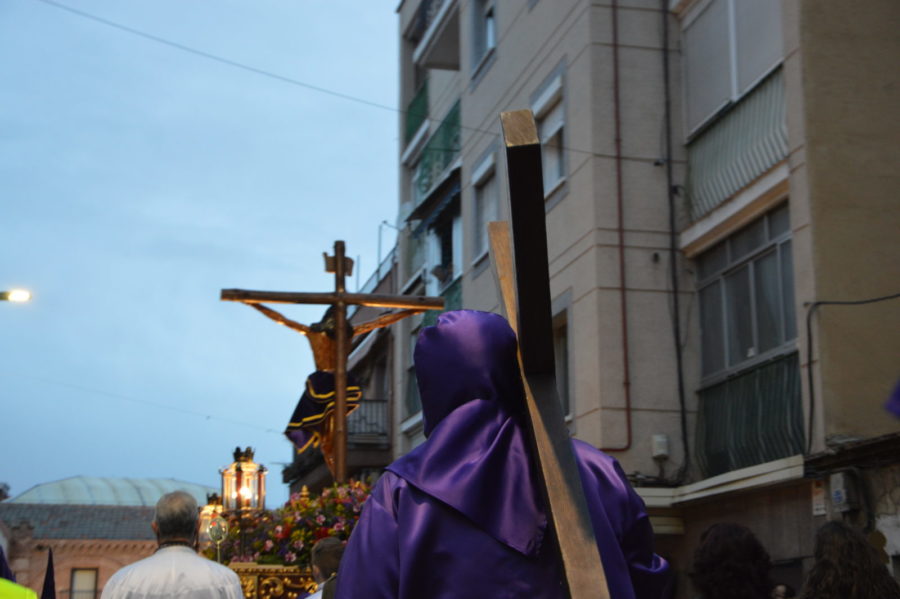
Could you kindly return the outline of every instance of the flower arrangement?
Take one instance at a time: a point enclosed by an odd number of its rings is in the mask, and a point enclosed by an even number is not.
[[[221,545],[222,562],[255,562],[261,564],[296,565],[307,569],[310,565],[310,552],[313,545],[320,539],[331,536],[344,540],[348,539],[359,517],[363,504],[368,497],[371,489],[370,485],[362,481],[351,481],[346,484],[327,487],[317,496],[300,493],[292,494],[288,502],[282,507],[253,516],[245,515],[242,520],[236,515],[229,515],[228,533]],[[205,550],[205,556],[216,560],[216,549],[214,545]],[[241,550],[243,533],[243,551]]]

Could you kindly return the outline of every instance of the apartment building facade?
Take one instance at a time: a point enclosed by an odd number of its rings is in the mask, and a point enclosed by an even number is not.
[[[683,574],[702,531],[715,521],[736,521],[750,526],[772,552],[776,577],[796,585],[810,562],[814,529],[828,518],[842,517],[862,527],[895,563],[900,555],[900,469],[897,457],[899,423],[882,408],[900,374],[898,367],[900,310],[898,164],[897,71],[890,63],[900,52],[900,8],[882,0],[853,5],[802,0],[403,0],[398,6],[402,119],[397,279],[400,292],[444,295],[448,307],[501,311],[487,252],[486,222],[507,218],[507,183],[498,123],[500,111],[529,108],[535,113],[542,144],[558,379],[571,433],[617,457],[651,508],[659,547]],[[422,441],[421,417],[411,360],[415,337],[434,315],[405,321],[394,327],[392,447],[398,456]]]

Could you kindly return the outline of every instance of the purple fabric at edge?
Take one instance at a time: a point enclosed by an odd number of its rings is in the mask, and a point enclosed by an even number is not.
[[[898,381],[893,390],[884,408],[895,416],[895,417],[900,418],[900,381]]]
[[[15,576],[8,564],[3,548],[0,545],[0,578],[4,578],[12,582],[16,582]]]
[[[423,402],[424,428],[429,440],[392,464],[376,485],[348,544],[339,572],[337,599],[366,599],[534,598],[561,599],[566,596],[553,542],[543,542],[547,521],[531,467],[530,452],[521,423],[522,389],[518,373],[515,336],[504,319],[494,314],[459,310],[441,315],[436,326],[423,329],[415,353],[416,372]],[[583,442],[573,443],[612,599],[655,599],[668,596],[671,582],[668,564],[652,552],[653,535],[643,502],[631,488],[616,461]]]

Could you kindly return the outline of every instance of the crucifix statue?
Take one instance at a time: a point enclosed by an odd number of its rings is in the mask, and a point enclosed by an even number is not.
[[[510,247],[509,228],[504,221],[489,224],[492,259],[507,319],[517,334],[519,342],[519,361],[523,380],[532,445],[550,521],[558,547],[571,599],[609,599],[609,592],[578,470],[558,396],[556,385],[548,258],[540,142],[532,113],[528,110],[500,113],[505,144],[509,184],[510,216],[514,254]]]
[[[408,316],[427,310],[443,309],[443,298],[434,297],[376,294],[348,293],[345,288],[345,278],[352,273],[353,260],[345,256],[345,245],[343,241],[335,241],[333,256],[324,255],[326,272],[335,274],[335,288],[333,292],[278,292],[223,289],[220,296],[223,301],[237,301],[251,306],[273,320],[306,336],[311,346],[317,370],[334,373],[334,415],[326,425],[329,437],[323,445],[327,463],[337,483],[346,482],[347,472],[347,363],[352,337],[387,326]],[[308,326],[289,319],[262,303],[325,304],[330,306],[322,320]],[[400,310],[354,326],[347,321],[347,309],[349,305],[391,308]]]

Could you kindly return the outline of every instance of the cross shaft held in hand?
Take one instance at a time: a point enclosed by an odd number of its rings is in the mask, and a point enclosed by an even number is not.
[[[533,454],[540,480],[548,518],[559,553],[570,599],[610,599],[609,591],[568,430],[566,426],[556,386],[548,253],[541,153],[534,117],[529,110],[500,113],[506,151],[509,186],[510,215],[514,252],[510,250],[509,228],[505,222],[489,223],[492,260],[502,299],[511,326],[516,330],[519,342],[519,359],[523,382]]]
[[[345,245],[343,241],[335,241],[333,256],[325,255],[326,272],[335,274],[335,288],[333,292],[293,292],[257,291],[238,289],[222,289],[221,300],[242,302],[253,306],[274,320],[309,335],[311,328],[290,320],[260,305],[264,302],[288,304],[328,304],[334,309],[333,357],[316,355],[317,345],[313,344],[317,367],[322,363],[333,364],[335,387],[334,428],[334,462],[332,472],[337,483],[346,483],[347,471],[347,448],[346,405],[347,360],[350,348],[350,341],[354,333],[360,334],[391,323],[418,312],[443,309],[444,299],[439,297],[352,293],[345,292],[345,278],[351,273],[353,261],[345,256]],[[350,326],[347,319],[347,309],[349,305],[402,309],[404,312],[383,317],[357,327]],[[330,343],[326,350],[331,350]]]

